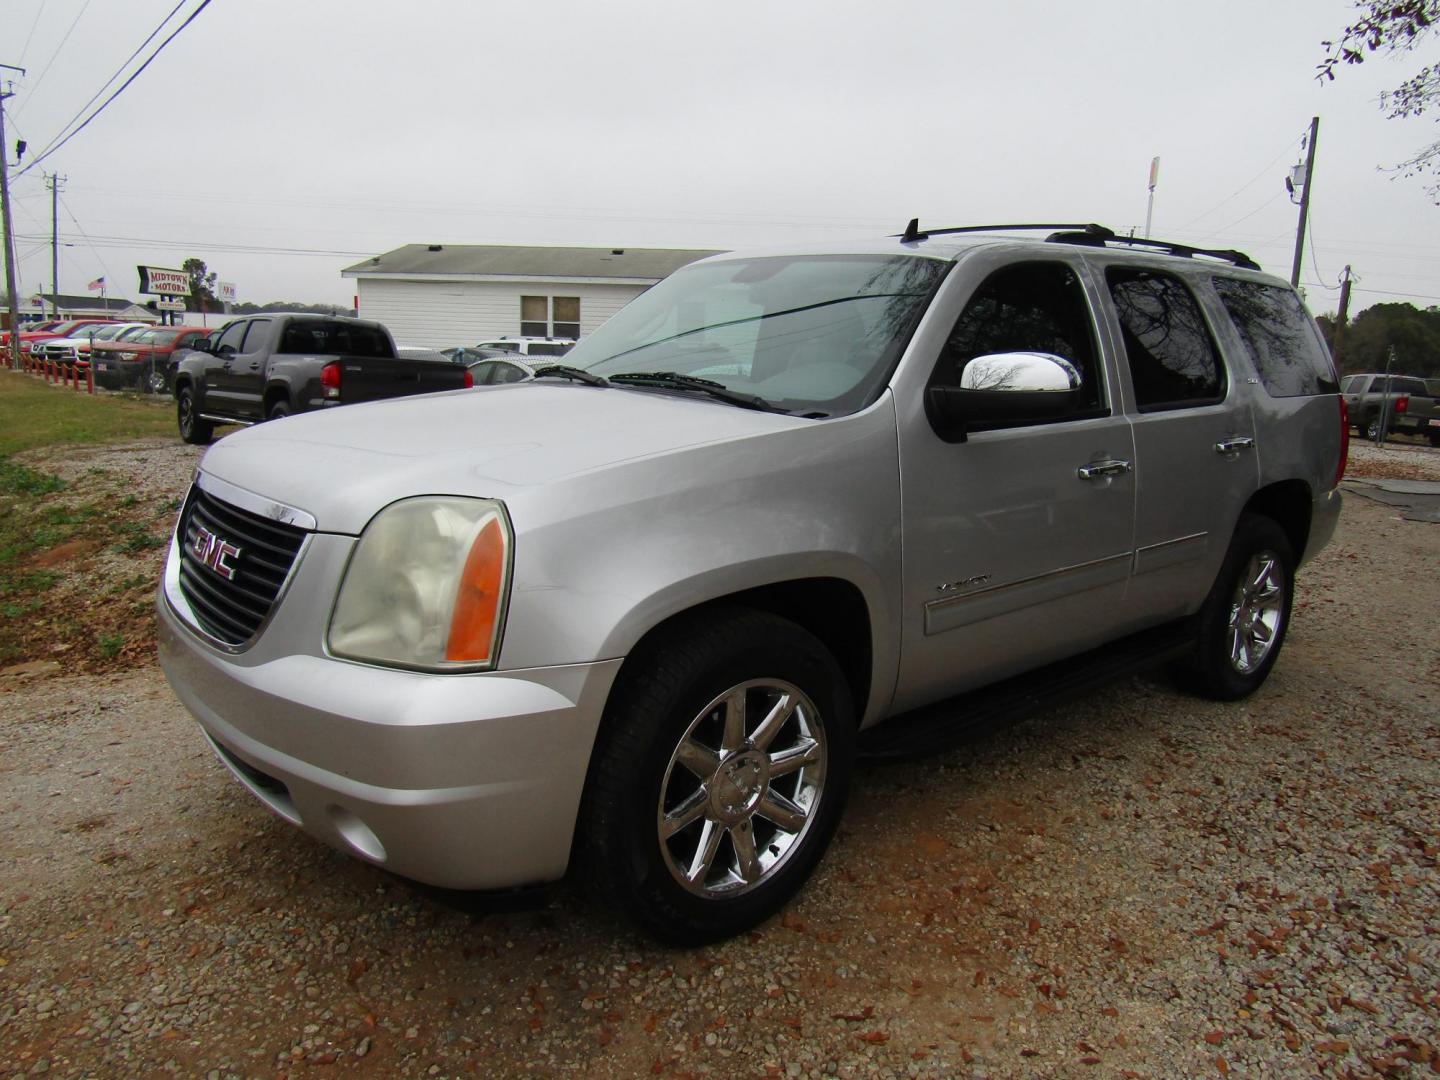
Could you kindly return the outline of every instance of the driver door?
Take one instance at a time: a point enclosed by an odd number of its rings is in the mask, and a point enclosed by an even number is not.
[[[948,287],[971,292],[943,346],[927,387],[960,387],[969,362],[999,353],[1036,352],[1061,357],[1081,373],[1080,393],[1062,414],[1028,420],[987,422],[956,431],[928,413],[900,422],[903,523],[903,617],[901,669],[894,711],[902,711],[1078,653],[1118,635],[1127,618],[1126,591],[1131,572],[1135,518],[1134,440],[1099,345],[1093,314],[1096,300],[1081,267],[1064,261],[1004,262],[995,256],[968,262],[969,274],[953,276]]]

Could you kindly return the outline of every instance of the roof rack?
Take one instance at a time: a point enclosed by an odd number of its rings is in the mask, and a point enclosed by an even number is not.
[[[911,218],[902,234],[896,234],[904,244],[924,241],[932,236],[984,232],[1036,231],[1052,231],[1045,239],[1050,242],[1099,247],[1115,244],[1151,249],[1166,254],[1188,258],[1199,256],[1221,260],[1246,269],[1260,270],[1260,265],[1244,253],[1233,249],[1207,249],[1157,239],[1118,235],[1111,229],[1094,223],[1078,224],[1014,224],[967,226],[920,230],[918,218]]]

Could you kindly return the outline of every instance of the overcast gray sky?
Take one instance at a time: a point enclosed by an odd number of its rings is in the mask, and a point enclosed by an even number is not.
[[[1376,97],[1422,63],[1377,57],[1323,87],[1312,78],[1323,49],[1355,13],[1348,0],[1007,2],[997,3],[821,0],[638,3],[553,0],[500,5],[472,0],[214,0],[103,114],[44,163],[14,182],[23,292],[49,285],[50,201],[41,170],[62,173],[60,288],[73,293],[105,274],[112,295],[137,296],[136,263],[174,267],[193,254],[238,286],[240,299],[350,303],[354,285],[338,275],[344,265],[409,242],[737,248],[898,232],[912,215],[931,225],[1021,221],[1097,221],[1120,230],[1144,226],[1150,158],[1161,157],[1152,235],[1199,245],[1239,248],[1288,278],[1298,211],[1282,188],[1312,114],[1322,117],[1303,284],[1315,313],[1334,311],[1344,264],[1359,276],[1352,313],[1378,301],[1440,304],[1440,213],[1420,183],[1379,171],[1437,137],[1432,120],[1384,120]],[[27,67],[8,104],[9,132],[39,154],[169,12],[175,0],[0,0],[0,62]],[[172,28],[201,2],[185,0]]]

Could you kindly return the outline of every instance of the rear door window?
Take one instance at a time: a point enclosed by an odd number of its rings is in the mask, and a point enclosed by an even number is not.
[[[1196,298],[1178,277],[1156,270],[1111,266],[1105,275],[1120,326],[1138,409],[1143,412],[1192,407],[1219,402],[1225,396],[1226,382],[1219,355]]]
[[[1295,294],[1289,290],[1256,282],[1216,276],[1212,281],[1223,304],[1251,356],[1262,383],[1272,398],[1337,393],[1338,387],[1332,365],[1322,346],[1317,329]]]

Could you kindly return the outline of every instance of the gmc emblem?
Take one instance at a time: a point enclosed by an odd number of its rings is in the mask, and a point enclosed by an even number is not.
[[[226,560],[239,557],[241,549],[233,544],[224,540],[197,524],[191,550],[193,555],[202,563],[227,580],[233,580],[237,569]]]

